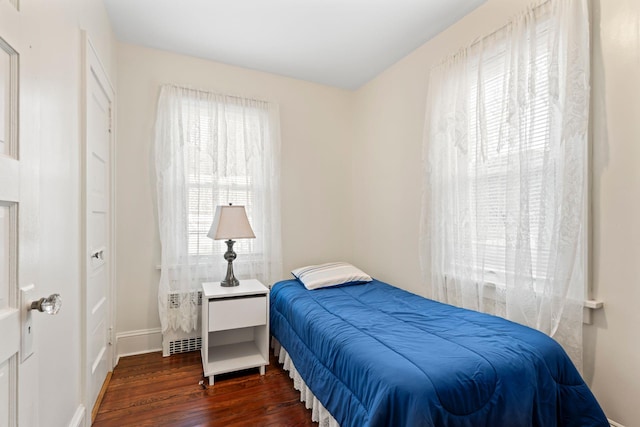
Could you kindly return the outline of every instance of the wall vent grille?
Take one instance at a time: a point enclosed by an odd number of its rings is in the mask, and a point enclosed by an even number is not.
[[[182,353],[200,350],[202,345],[202,337],[193,337],[191,338],[187,338],[171,341],[169,344],[169,355],[177,354]]]
[[[196,329],[188,333],[181,330],[168,330],[164,332],[162,338],[163,356],[170,356],[170,355],[200,350],[202,345],[201,328],[201,310],[197,309],[197,316]],[[183,304],[202,306],[202,291],[194,291],[189,292],[176,292],[167,294],[167,304],[169,310],[176,310]]]

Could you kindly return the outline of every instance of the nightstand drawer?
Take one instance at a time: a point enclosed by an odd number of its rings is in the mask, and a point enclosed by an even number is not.
[[[248,327],[266,324],[266,296],[230,298],[211,300],[209,302],[209,331],[217,331]]]

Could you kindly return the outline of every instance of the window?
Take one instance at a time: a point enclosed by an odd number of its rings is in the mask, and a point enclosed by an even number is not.
[[[201,108],[197,116],[189,117],[190,108],[183,108],[183,119],[189,128],[187,141],[188,147],[188,252],[190,257],[196,258],[224,254],[226,247],[224,243],[210,239],[207,235],[215,214],[216,206],[231,203],[245,206],[250,223],[254,226],[253,218],[256,214],[254,207],[254,199],[258,190],[245,162],[239,162],[233,167],[226,167],[221,156],[213,156],[217,136],[213,134],[212,124],[213,120],[208,116],[211,112],[209,108]],[[225,155],[234,159],[245,159],[247,155],[245,145],[237,135],[244,134],[255,135],[259,133],[261,113],[259,109],[248,108],[244,109],[228,106],[225,115],[228,142]],[[250,256],[259,250],[252,239],[241,239],[236,242],[234,249],[244,257]]]
[[[549,56],[549,18],[536,22],[534,31],[529,34],[526,41],[534,46],[530,68],[525,71],[535,83],[537,92],[524,101],[527,112],[518,123],[517,132],[523,134],[518,147],[503,147],[510,139],[506,134],[512,131],[505,126],[504,98],[511,80],[506,75],[510,59],[507,50],[508,39],[497,39],[495,49],[489,57],[475,59],[469,70],[470,86],[467,109],[470,113],[468,124],[468,151],[473,153],[463,174],[471,179],[456,179],[463,185],[468,185],[469,202],[476,204],[470,208],[482,227],[474,237],[471,245],[477,249],[475,268],[484,270],[484,281],[500,286],[505,286],[507,270],[507,234],[505,230],[510,220],[509,209],[519,205],[526,199],[528,210],[526,217],[520,219],[519,224],[529,235],[532,279],[545,278],[549,251],[538,244],[541,223],[544,219],[543,178],[545,171],[545,156],[549,154],[550,121],[552,113],[549,86],[550,67]],[[452,262],[461,263],[460,259],[452,258]],[[526,170],[519,170],[524,165]]]

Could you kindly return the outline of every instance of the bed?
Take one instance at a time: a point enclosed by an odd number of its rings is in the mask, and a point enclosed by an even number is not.
[[[609,426],[606,418],[593,395],[559,344],[542,333],[500,318],[432,301],[376,280],[367,283],[307,290],[298,279],[279,282],[272,287],[270,314],[272,336],[283,348],[306,386],[341,427],[376,427],[463,426],[467,427],[568,426]]]

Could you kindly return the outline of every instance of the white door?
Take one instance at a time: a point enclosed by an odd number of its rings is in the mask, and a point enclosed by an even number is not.
[[[114,93],[111,85],[93,47],[85,35],[85,123],[85,185],[84,189],[85,209],[84,221],[85,245],[85,290],[86,302],[85,307],[86,327],[85,370],[87,407],[92,409],[92,419],[96,417],[96,401],[109,373],[112,369],[112,347],[111,342],[112,320],[112,273],[111,178],[112,122],[111,118]]]
[[[20,348],[20,317],[18,283],[18,222],[20,195],[20,164],[18,153],[18,116],[18,54],[3,38],[5,34],[0,34],[0,426],[17,426],[18,366],[18,356]]]

